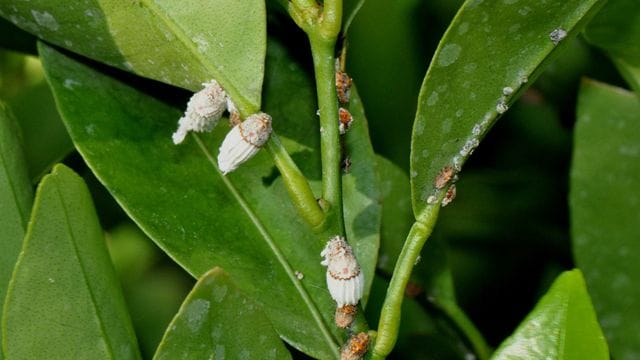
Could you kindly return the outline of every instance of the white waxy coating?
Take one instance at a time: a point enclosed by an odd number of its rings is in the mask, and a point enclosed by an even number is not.
[[[203,84],[204,88],[193,95],[188,102],[184,116],[180,118],[178,122],[179,126],[175,133],[171,136],[175,145],[184,141],[186,134],[190,131],[200,132],[211,131],[223,114],[227,107],[227,97],[225,92],[219,84],[214,80]]]
[[[346,305],[357,305],[363,294],[364,290],[364,278],[359,265],[353,253],[352,249],[342,236],[336,236],[331,238],[324,249],[321,254],[325,259],[320,263],[327,267],[326,278],[327,286],[332,297],[336,302],[338,307],[342,307]]]
[[[558,45],[562,40],[566,38],[567,34],[566,30],[565,30],[561,28],[557,28],[550,33],[549,36],[554,45]]]
[[[272,128],[271,124],[272,120],[268,114],[264,113],[257,113],[250,116],[243,122],[233,127],[231,131],[226,136],[220,148],[218,156],[218,168],[225,174],[235,170],[241,164],[253,157],[266,142],[269,138]]]

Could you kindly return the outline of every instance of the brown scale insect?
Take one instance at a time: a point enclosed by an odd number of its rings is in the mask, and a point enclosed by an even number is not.
[[[344,306],[336,308],[335,317],[335,321],[336,325],[340,328],[346,328],[350,326],[354,320],[357,313],[357,306],[353,305],[344,305]]]
[[[366,353],[368,349],[369,341],[369,335],[365,331],[351,337],[348,342],[343,348],[341,352],[341,360],[359,360],[363,358]]]
[[[455,184],[454,184],[450,186],[446,193],[444,199],[443,197],[442,204],[441,202],[442,207],[446,206],[452,202],[455,199],[456,195],[456,188]]]
[[[451,181],[455,174],[455,171],[453,167],[449,165],[445,165],[447,166],[443,167],[434,180],[434,187],[439,190],[443,188]]]
[[[336,88],[338,99],[341,104],[347,104],[350,99],[350,90],[353,81],[351,77],[349,77],[347,73],[340,70],[336,70],[335,74]]]
[[[350,128],[353,121],[353,117],[347,109],[340,107],[339,110],[339,130],[341,135],[344,135],[346,132]]]

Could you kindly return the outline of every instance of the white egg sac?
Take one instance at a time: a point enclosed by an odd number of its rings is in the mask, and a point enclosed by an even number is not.
[[[218,122],[227,107],[227,97],[225,91],[214,79],[207,83],[203,83],[204,89],[197,92],[190,98],[184,116],[179,119],[178,124],[178,129],[173,133],[172,138],[174,144],[178,144],[182,142],[189,131],[202,132],[207,131],[211,131]]]
[[[240,165],[255,155],[258,151],[268,140],[272,130],[271,122],[272,122],[271,116],[265,113],[257,113],[250,116],[243,122],[233,127],[231,131],[226,136],[220,148],[217,160],[220,171],[225,174],[235,170]]]
[[[346,305],[356,305],[362,297],[364,290],[364,278],[359,265],[354,255],[351,247],[342,236],[336,236],[331,238],[324,249],[321,254],[324,258],[321,264],[327,266],[326,278],[327,282],[327,286],[332,297],[336,302],[338,307],[342,307]]]

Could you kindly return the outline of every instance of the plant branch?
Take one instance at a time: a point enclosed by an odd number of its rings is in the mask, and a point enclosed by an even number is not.
[[[315,0],[290,0],[287,10],[296,24],[306,32],[312,31],[318,21],[320,16],[321,8]]]
[[[321,37],[309,35],[315,72],[321,131],[322,189],[322,197],[329,205],[329,211],[335,214],[334,220],[338,222],[340,233],[344,232],[342,201],[341,169],[340,164],[341,160],[338,121],[338,105],[335,84],[335,62],[334,53],[335,39],[328,41]]]
[[[335,41],[341,29],[342,23],[342,9],[343,7],[342,0],[325,0],[322,15],[320,26],[320,30],[323,36],[327,39],[333,39],[335,43]]]
[[[428,205],[411,228],[399,257],[396,263],[391,281],[389,285],[380,316],[376,342],[372,354],[372,359],[384,359],[392,350],[396,342],[400,323],[401,307],[404,296],[405,289],[416,261],[428,237],[431,233],[435,224],[439,211],[439,205]]]
[[[283,179],[284,184],[296,209],[302,217],[314,230],[320,227],[324,223],[325,215],[318,203],[305,176],[304,176],[280,141],[275,131],[273,129],[269,141],[266,143],[265,148],[271,156]],[[245,118],[252,114],[255,110],[238,103],[238,109],[242,117]]]
[[[344,234],[344,224],[342,202],[341,167],[341,151],[338,124],[338,104],[335,86],[335,62],[334,51],[341,25],[342,9],[342,0],[325,0],[322,7],[313,0],[291,0],[289,4],[289,13],[296,23],[307,33],[311,46],[314,68],[321,129],[322,192],[321,205],[326,213],[326,228],[335,234]]]
[[[272,157],[276,166],[280,172],[286,188],[296,208],[305,221],[315,228],[319,226],[323,223],[325,216],[316,199],[305,176],[301,172],[280,141],[278,136],[273,131],[266,146],[266,149]]]

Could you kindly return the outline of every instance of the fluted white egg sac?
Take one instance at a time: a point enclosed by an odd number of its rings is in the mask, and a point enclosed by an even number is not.
[[[233,127],[231,131],[226,136],[220,148],[217,160],[220,171],[224,174],[234,171],[241,164],[253,157],[268,140],[272,130],[272,121],[271,116],[265,113],[257,113],[250,116],[244,121]]]
[[[328,289],[332,297],[336,302],[338,307],[342,307],[346,305],[357,305],[363,294],[364,290],[364,278],[359,265],[351,247],[342,236],[335,236],[329,240],[321,254],[324,258],[321,264],[327,266],[326,279]]]
[[[214,79],[209,82],[203,84],[204,88],[193,95],[190,99],[183,117],[178,120],[178,129],[173,133],[172,138],[174,144],[179,144],[183,142],[186,136],[189,131],[200,132],[211,131],[218,122],[224,112],[227,108],[228,101],[227,96],[224,90]]]

